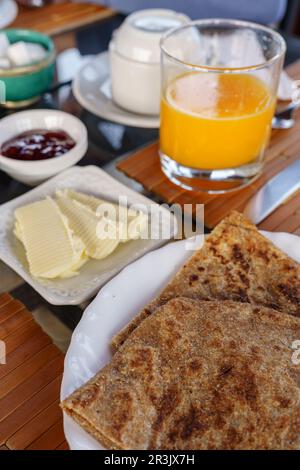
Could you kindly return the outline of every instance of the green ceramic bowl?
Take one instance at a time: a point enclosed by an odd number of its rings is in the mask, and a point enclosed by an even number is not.
[[[19,29],[8,29],[0,31],[6,34],[11,44],[20,41],[36,43],[41,45],[46,49],[47,53],[46,57],[41,61],[33,63],[29,65],[20,67],[16,67],[6,70],[0,70],[1,104],[6,107],[24,107],[35,101],[50,87],[54,77],[55,65],[55,50],[53,42],[50,37],[34,31]],[[5,98],[3,100],[3,91]]]

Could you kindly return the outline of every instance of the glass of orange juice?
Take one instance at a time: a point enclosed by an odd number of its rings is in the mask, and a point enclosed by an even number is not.
[[[160,158],[163,171],[172,181],[184,188],[214,193],[231,191],[246,185],[259,175],[263,167],[265,150],[268,144],[276,102],[277,90],[285,52],[285,42],[279,34],[271,29],[254,23],[233,20],[211,19],[192,22],[170,31],[161,41],[162,59],[162,88],[160,130]]]

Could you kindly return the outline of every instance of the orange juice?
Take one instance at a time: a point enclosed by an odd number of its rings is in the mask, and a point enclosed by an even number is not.
[[[252,75],[246,74],[227,74],[191,72],[177,77],[167,88],[161,104],[160,147],[162,153],[185,166],[201,169],[221,169],[237,167],[256,161],[261,157],[269,139],[272,118],[274,113],[275,100],[262,80]]]

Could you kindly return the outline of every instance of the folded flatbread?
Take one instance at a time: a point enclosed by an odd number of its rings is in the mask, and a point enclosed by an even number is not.
[[[300,265],[274,246],[271,242],[258,232],[257,228],[238,212],[233,212],[220,223],[207,238],[203,248],[197,251],[183,267],[157,298],[145,307],[112,341],[112,349],[114,353],[142,320],[151,314],[158,306],[162,305],[170,299],[179,296],[185,296],[191,298],[205,300],[223,300],[228,299],[266,306],[296,316],[300,316]]]
[[[293,342],[300,338],[300,319],[274,310],[249,304],[230,301],[197,301],[186,298],[177,298],[171,300],[142,322],[113,356],[112,362],[87,383],[63,402],[63,409],[88,432],[107,448],[114,449],[295,449],[300,448],[300,366],[293,361]]]

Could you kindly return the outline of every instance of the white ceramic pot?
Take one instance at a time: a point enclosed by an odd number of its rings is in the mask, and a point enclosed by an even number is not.
[[[153,115],[159,114],[160,98],[160,64],[152,63],[135,62],[122,56],[116,51],[114,43],[112,42],[109,49],[110,59],[112,96],[115,103],[125,109],[135,113]]]
[[[158,115],[160,103],[160,39],[170,28],[179,26],[189,21],[187,16],[170,10],[160,9],[152,9],[139,11],[128,16],[119,28],[114,34],[109,46],[109,50],[112,90],[112,97],[116,104],[125,109],[139,114]]]
[[[76,117],[62,111],[43,109],[45,110],[32,110],[20,112],[11,115],[0,120],[0,149],[3,143],[17,135],[24,132],[36,129],[60,129],[65,131],[75,140],[76,144],[71,150],[56,158],[52,158],[38,161],[21,161],[5,157],[0,154],[0,169],[7,173],[16,180],[32,186],[39,184],[49,178],[71,166],[75,165],[86,154],[88,143],[86,126]]]

